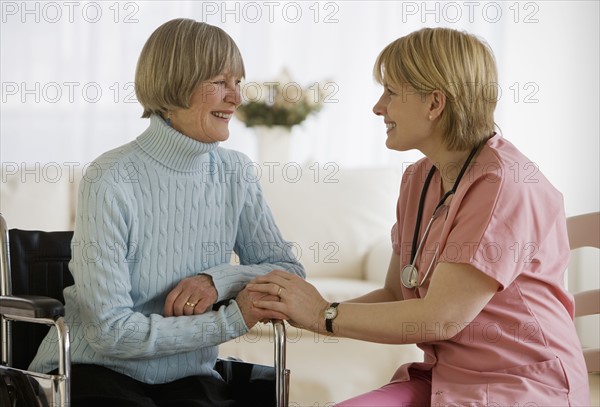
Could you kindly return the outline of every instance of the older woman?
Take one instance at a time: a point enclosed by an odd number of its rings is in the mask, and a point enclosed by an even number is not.
[[[588,377],[573,320],[573,299],[562,284],[569,253],[562,196],[518,149],[494,131],[493,115],[497,99],[497,78],[495,62],[490,49],[476,37],[450,28],[422,29],[392,42],[379,54],[374,74],[385,90],[372,111],[383,118],[387,129],[387,148],[400,151],[418,149],[426,156],[404,171],[397,208],[397,221],[392,230],[393,253],[384,287],[359,298],[331,305],[310,285],[300,278],[276,271],[257,279],[248,289],[279,296],[281,301],[259,300],[255,305],[286,314],[295,325],[333,335],[383,343],[416,343],[424,351],[425,361],[401,366],[387,386],[339,404],[343,406],[579,406],[589,405]]]
[[[230,406],[234,403],[222,379],[214,369],[218,344],[244,334],[255,324],[273,314],[252,307],[252,301],[261,296],[243,289],[247,282],[274,269],[282,269],[304,278],[304,271],[283,239],[264,200],[250,161],[245,155],[218,146],[229,137],[228,123],[240,101],[240,81],[245,73],[239,49],[222,29],[188,19],[176,19],[163,24],[149,38],[140,55],[135,79],[137,96],[144,109],[143,117],[150,117],[150,126],[133,141],[100,156],[85,175],[80,186],[72,259],[69,266],[76,283],[65,290],[66,319],[71,329],[72,386],[73,406]],[[30,368],[45,373],[57,368],[57,358],[53,351],[54,332],[49,333]],[[229,264],[233,251],[239,256],[240,265]]]

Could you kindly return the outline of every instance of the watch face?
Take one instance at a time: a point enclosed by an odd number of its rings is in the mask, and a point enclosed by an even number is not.
[[[325,312],[325,318],[328,319],[334,319],[337,315],[337,308],[333,307],[329,307]]]

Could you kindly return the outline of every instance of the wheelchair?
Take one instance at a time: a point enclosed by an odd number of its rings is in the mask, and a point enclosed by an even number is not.
[[[0,335],[1,339],[0,380],[6,381],[5,394],[0,394],[0,403],[3,407],[7,397],[19,395],[27,406],[52,407],[70,407],[70,385],[71,373],[69,328],[64,320],[64,306],[63,289],[74,283],[67,264],[71,257],[71,242],[73,231],[30,231],[14,229],[9,231],[4,217],[0,214]],[[272,321],[274,329],[274,366],[262,366],[231,359],[219,359],[215,368],[232,387],[234,391],[249,392],[267,389],[274,392],[273,405],[277,407],[288,407],[289,384],[290,372],[286,367],[286,337],[285,326],[282,321]],[[58,333],[59,366],[56,375],[27,371],[28,366],[49,329],[49,325],[54,325]]]

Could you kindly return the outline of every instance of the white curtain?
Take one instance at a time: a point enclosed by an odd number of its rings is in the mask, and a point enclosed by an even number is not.
[[[505,137],[521,148],[564,194],[569,214],[597,210],[599,206],[599,6],[597,1],[426,1],[258,1],[254,2],[192,1],[126,1],[42,2],[2,1],[1,19],[0,76],[2,86],[0,158],[2,163],[31,168],[57,163],[83,167],[104,151],[134,139],[147,125],[132,89],[137,58],[146,38],[162,23],[172,18],[187,17],[222,27],[234,38],[244,55],[248,82],[267,82],[276,78],[283,68],[287,68],[295,81],[304,86],[329,83],[328,101],[322,111],[293,129],[291,158],[301,163],[312,161],[348,167],[391,165],[401,168],[421,157],[417,152],[398,153],[386,150],[384,121],[370,111],[382,91],[372,78],[372,66],[379,51],[392,40],[424,26],[445,26],[467,30],[485,39],[494,49],[500,71],[500,98],[496,119]],[[235,119],[230,125],[231,137],[224,146],[244,151],[253,158],[257,156],[254,132]],[[515,175],[526,180],[534,167],[515,168]]]

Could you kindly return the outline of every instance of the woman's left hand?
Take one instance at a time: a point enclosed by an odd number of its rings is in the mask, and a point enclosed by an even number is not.
[[[204,274],[199,275],[183,279],[178,284],[168,295],[165,302],[164,313],[165,317],[175,316],[201,314],[211,309],[213,304],[217,301],[218,295],[211,276]]]
[[[272,301],[260,299],[254,302],[254,306],[258,308],[263,308],[279,312],[288,316],[288,320],[293,326],[318,332],[324,331],[324,320],[323,314],[329,304],[312,285],[296,275],[280,270],[275,270],[265,275],[258,277],[249,283],[246,287],[249,291],[255,291],[280,297],[280,301]]]

